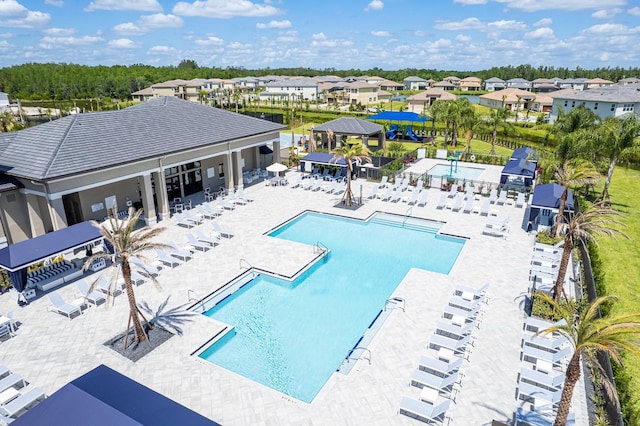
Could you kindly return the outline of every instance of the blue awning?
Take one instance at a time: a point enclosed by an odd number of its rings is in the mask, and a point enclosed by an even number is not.
[[[412,112],[388,111],[385,111],[365,118],[368,120],[397,121],[422,122],[428,121],[431,118]]]
[[[300,161],[310,162],[315,164],[339,166],[343,167],[347,167],[347,163],[344,158],[336,159],[335,155],[331,153],[316,152],[312,152],[303,157]]]
[[[88,222],[82,222],[57,231],[52,232],[27,240],[0,249],[0,267],[10,271],[15,271],[26,267],[39,261],[52,257],[56,255],[101,239],[101,235],[98,229]]]
[[[527,159],[534,151],[534,149],[530,147],[523,147],[521,148],[515,149],[511,156],[511,159]]]
[[[518,159],[516,160],[510,160],[504,167],[501,173],[503,175],[512,175],[521,176],[526,178],[530,178],[534,177],[535,173],[536,167],[535,163],[529,162],[523,159]]]
[[[555,183],[550,183],[552,184],[539,185],[534,188],[531,204],[532,207],[551,209],[558,209],[560,204],[560,200],[564,191],[564,187]],[[569,189],[567,195],[566,210],[570,210],[573,211],[574,207],[574,201],[571,189]]]
[[[115,371],[104,365],[100,366],[67,384],[14,421],[13,425],[45,426],[52,425],[79,426],[89,425],[96,426],[138,426],[142,425],[167,426],[171,425],[214,426],[218,424],[137,382]]]
[[[265,155],[273,153],[273,150],[266,145],[264,145],[259,147],[260,154],[261,154]]]

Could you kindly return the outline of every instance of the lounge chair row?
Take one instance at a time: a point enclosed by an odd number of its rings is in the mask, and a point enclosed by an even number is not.
[[[535,243],[531,260],[530,274],[529,277],[531,284],[528,291],[542,291],[547,293],[551,293],[558,277],[559,270],[562,254],[562,248],[559,246],[555,246],[538,243]],[[565,277],[565,283],[570,278],[568,273],[572,271],[572,268],[567,268],[567,273]]]
[[[9,424],[19,415],[40,401],[46,398],[46,395],[42,389],[30,385],[18,374],[10,371],[7,367],[0,365],[0,421]]]
[[[429,342],[429,353],[421,357],[417,369],[411,374],[410,385],[422,389],[418,400],[408,397],[403,397],[400,402],[399,413],[431,424],[443,424],[451,419],[447,412],[451,402],[455,402],[455,398],[461,386],[461,381],[464,376],[461,370],[467,351],[472,345],[472,332],[479,325],[481,306],[487,299],[488,284],[478,289],[462,286],[458,286],[443,313],[442,320],[438,322],[435,332]]]
[[[501,219],[495,218],[489,218],[483,229],[482,234],[485,235],[496,236],[501,237],[506,239],[510,229],[509,224],[509,216]]]

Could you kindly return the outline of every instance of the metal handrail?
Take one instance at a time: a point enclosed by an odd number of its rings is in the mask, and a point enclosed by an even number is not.
[[[401,308],[403,312],[405,312],[406,306],[406,302],[404,298],[397,297],[393,297],[386,300],[384,309],[385,311],[387,310],[387,306],[389,303],[393,303],[395,305],[394,309],[397,307]],[[398,303],[401,303],[401,306],[397,306]]]
[[[242,270],[243,266],[243,264],[245,264],[247,265],[243,267],[245,268],[248,269],[253,269],[253,267],[246,259],[242,258],[241,258],[239,262],[239,266]]]
[[[369,365],[371,365],[371,360],[372,354],[371,350],[365,347],[357,347],[353,349],[354,353],[356,350],[361,350],[364,352],[365,350],[368,354],[368,357],[359,356],[359,357],[352,359],[358,360],[362,359],[366,359],[367,360]]]
[[[199,302],[200,308],[201,306],[202,310],[203,314],[206,310],[205,308],[203,299],[193,290],[192,289],[188,289],[187,291],[188,301],[187,303],[192,301]]]
[[[410,206],[405,213],[403,221],[403,227],[408,217],[412,212],[413,206]]]
[[[329,251],[328,247],[321,242],[319,241],[317,241],[314,245],[314,253],[321,251],[325,253],[326,253]]]

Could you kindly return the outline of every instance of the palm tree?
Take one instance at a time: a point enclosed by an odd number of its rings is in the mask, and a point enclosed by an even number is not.
[[[621,118],[611,117],[607,118],[594,134],[594,151],[599,153],[608,160],[609,164],[604,187],[602,193],[602,200],[605,200],[608,196],[609,187],[616,164],[619,159],[631,154],[637,153],[640,149],[640,117],[636,114],[631,113]]]
[[[566,219],[564,214],[568,195],[569,187],[575,187],[580,185],[593,184],[600,178],[600,175],[593,165],[593,164],[583,159],[566,160],[560,165],[556,165],[555,170],[555,176],[556,182],[564,188],[560,200],[559,211],[556,216],[552,234],[558,237],[558,224],[562,221]]]
[[[522,96],[518,95],[516,95],[517,100],[515,106],[515,121],[516,125],[518,123],[518,119],[521,101],[522,100]]]
[[[563,285],[570,257],[573,249],[578,243],[590,241],[597,244],[596,235],[603,235],[615,238],[617,234],[622,236],[628,238],[620,229],[624,224],[616,219],[620,216],[619,212],[607,206],[603,201],[591,205],[583,211],[576,214],[567,222],[564,221],[558,222],[558,233],[564,237],[564,242],[562,255],[555,284],[552,290],[554,301],[558,302],[563,291]]]
[[[536,295],[550,304],[558,316],[564,319],[565,323],[552,326],[537,333],[545,335],[556,331],[566,336],[572,344],[574,351],[567,367],[563,389],[554,425],[560,426],[566,425],[575,386],[581,375],[580,359],[583,355],[586,361],[592,364],[598,362],[595,358],[597,351],[604,351],[617,363],[622,365],[622,352],[625,351],[640,357],[640,343],[637,339],[640,328],[640,315],[635,314],[610,317],[600,317],[600,307],[604,303],[618,300],[615,296],[602,296],[588,304],[564,303],[558,303],[542,292]]]
[[[88,258],[83,267],[86,271],[95,259],[103,258],[108,259],[113,256],[120,264],[125,284],[125,291],[127,295],[129,304],[129,318],[124,343],[126,350],[129,331],[133,326],[134,342],[139,343],[149,339],[142,324],[143,320],[148,329],[152,327],[137,305],[132,284],[130,258],[136,257],[143,261],[147,260],[144,253],[155,248],[163,248],[167,245],[152,241],[165,229],[161,227],[145,228],[134,231],[143,210],[130,209],[128,218],[124,220],[117,220],[117,212],[115,208],[106,222],[102,224],[92,221],[93,225],[98,228],[106,243],[113,248],[115,254],[98,253]],[[157,284],[154,277],[153,282]]]
[[[447,143],[447,139],[449,131],[448,110],[448,101],[436,100],[431,106],[429,110],[429,114],[431,115],[433,121],[432,123],[434,126],[436,121],[445,121],[445,137],[444,144],[446,148]],[[434,142],[435,140],[435,134],[434,136]],[[433,126],[432,131],[433,133]]]
[[[471,142],[475,129],[479,126],[480,122],[475,109],[468,100],[466,104],[461,111],[461,120],[460,124],[465,132],[467,142],[466,147],[466,153],[471,154],[472,150],[471,146]]]
[[[495,155],[495,145],[497,140],[497,136],[498,128],[501,128],[505,131],[510,130],[513,126],[505,120],[510,116],[508,109],[504,108],[500,108],[498,109],[492,109],[488,117],[484,117],[484,121],[483,122],[485,127],[491,130],[492,134],[491,147],[490,155]]]
[[[353,173],[353,164],[354,162],[357,168],[363,161],[371,161],[370,157],[371,153],[369,149],[363,144],[359,142],[351,144],[343,144],[334,151],[333,161],[337,161],[341,159],[345,159],[347,163],[347,184],[343,198],[345,207],[350,207],[352,204],[353,194],[351,188],[351,177]]]

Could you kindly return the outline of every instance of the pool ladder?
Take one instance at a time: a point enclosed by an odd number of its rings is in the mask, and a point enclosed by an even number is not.
[[[190,289],[189,288],[187,292],[188,300],[187,304],[188,303],[193,301],[198,302],[201,308],[203,313],[206,311],[203,300],[202,298],[198,296],[196,292]]]
[[[317,241],[314,245],[314,253],[324,253],[325,257],[329,251],[328,247],[321,242],[319,241]]]
[[[248,269],[253,269],[252,265],[245,259],[243,258],[241,258],[239,262],[239,266],[241,270],[243,268]]]
[[[394,298],[387,299],[385,303],[384,310],[387,311],[387,306],[390,304],[394,305],[389,308],[390,309],[394,309],[398,308],[402,309],[403,312],[405,312],[406,304],[405,299],[398,297],[392,297]]]
[[[411,214],[412,212],[413,206],[410,206],[405,213],[404,218],[402,224],[404,226],[406,222],[406,221]]]
[[[365,347],[355,347],[349,357],[345,360],[348,362],[351,360],[357,361],[361,359],[363,359],[367,360],[369,365],[371,365],[371,359],[372,355],[371,350]],[[352,357],[351,355],[358,350],[362,351],[361,355],[357,357]],[[369,354],[366,357],[365,354]]]

